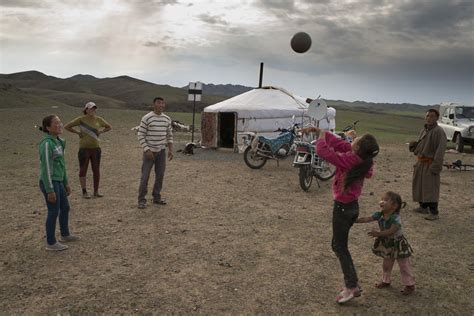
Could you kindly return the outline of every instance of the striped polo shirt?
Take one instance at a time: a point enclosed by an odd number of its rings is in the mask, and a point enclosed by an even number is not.
[[[164,114],[163,113],[159,115],[152,111],[142,117],[138,131],[137,135],[139,142],[142,147],[144,152],[150,150],[153,152],[159,152],[165,148],[168,143],[173,143],[172,126],[170,117]]]

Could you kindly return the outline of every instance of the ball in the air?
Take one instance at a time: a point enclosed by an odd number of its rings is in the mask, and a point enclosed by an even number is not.
[[[299,53],[303,53],[309,50],[311,46],[312,43],[311,38],[307,33],[303,32],[298,32],[292,37],[291,42],[291,47],[295,52]]]

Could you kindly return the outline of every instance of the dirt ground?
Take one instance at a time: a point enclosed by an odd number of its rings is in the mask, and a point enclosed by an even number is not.
[[[414,249],[413,268],[418,288],[412,296],[404,297],[398,292],[402,287],[397,265],[394,270],[393,288],[380,290],[373,287],[381,276],[381,259],[371,253],[372,240],[366,233],[377,224],[356,224],[351,231],[350,246],[364,294],[343,306],[336,305],[334,298],[343,284],[339,263],[330,248],[332,204],[330,182],[313,185],[308,193],[299,188],[297,171],[289,161],[270,162],[261,170],[252,170],[245,166],[241,155],[224,150],[196,150],[194,157],[176,153],[174,161],[168,162],[163,195],[170,204],[138,210],[136,199],[140,172],[141,154],[134,136],[128,128],[117,127],[104,137],[101,185],[105,198],[88,200],[81,199],[77,175],[77,140],[70,134],[65,134],[68,141],[67,163],[72,188],[70,225],[72,232],[83,238],[65,251],[54,253],[44,250],[44,226],[46,207],[37,185],[38,163],[36,144],[41,135],[31,138],[27,132],[7,130],[2,138],[0,185],[2,197],[0,224],[0,314],[245,314],[444,314],[469,315],[473,309],[474,260],[473,226],[470,222],[474,212],[474,172],[443,170],[439,221],[429,222],[408,210],[416,206],[410,200],[413,158],[404,145],[383,145],[377,161],[375,178],[367,181],[360,202],[362,215],[367,215],[378,209],[377,204],[381,194],[389,189],[399,192],[410,204],[402,212],[404,232]],[[446,154],[446,161],[460,160],[474,165],[474,154]]]

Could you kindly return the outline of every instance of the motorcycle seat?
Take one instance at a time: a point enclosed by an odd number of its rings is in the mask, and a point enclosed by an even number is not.
[[[265,143],[270,143],[273,139],[263,136],[259,136],[260,141],[261,141]]]
[[[259,137],[259,141],[269,146],[272,152],[274,152],[279,149],[279,148],[285,144],[287,144],[291,145],[292,139],[292,134],[288,132],[280,134],[277,138],[272,138],[272,139],[262,136]]]

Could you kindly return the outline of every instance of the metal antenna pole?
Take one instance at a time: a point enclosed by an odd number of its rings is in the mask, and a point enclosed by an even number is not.
[[[194,138],[195,122],[195,104],[196,94],[194,94],[193,97],[193,113],[192,130],[192,143],[194,143]]]

